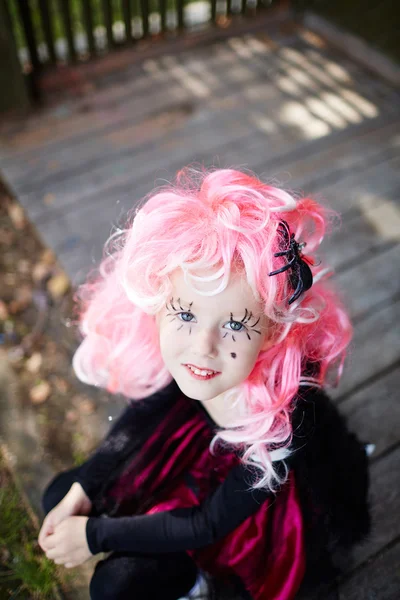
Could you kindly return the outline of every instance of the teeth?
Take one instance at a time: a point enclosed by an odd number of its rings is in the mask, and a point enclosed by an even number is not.
[[[215,373],[214,371],[210,371],[202,370],[195,368],[189,365],[187,365],[195,374],[203,376],[211,375]]]

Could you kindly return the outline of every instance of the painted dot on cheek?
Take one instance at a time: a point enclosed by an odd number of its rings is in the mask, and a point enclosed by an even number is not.
[[[231,355],[231,357],[235,359],[237,355],[235,354],[237,353],[232,352]]]

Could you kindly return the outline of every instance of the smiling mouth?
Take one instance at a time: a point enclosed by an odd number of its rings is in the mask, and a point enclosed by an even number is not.
[[[197,375],[201,375],[205,377],[207,375],[218,375],[220,371],[214,371],[211,369],[203,369],[194,365],[188,364],[184,365],[191,371]]]
[[[216,376],[220,374],[220,372],[208,369],[203,369],[190,364],[183,365],[187,368],[190,374],[197,378],[204,379],[209,379]]]

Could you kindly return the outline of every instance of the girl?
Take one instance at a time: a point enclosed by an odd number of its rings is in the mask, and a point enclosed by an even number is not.
[[[363,446],[349,430],[323,390],[334,369],[339,380],[352,331],[348,316],[332,288],[324,282],[331,272],[313,259],[333,214],[310,198],[297,198],[247,173],[232,169],[196,170],[188,168],[179,173],[174,184],[154,191],[128,220],[126,228],[111,236],[99,272],[79,290],[79,322],[84,338],[72,361],[79,379],[130,398],[127,407],[96,452],[82,466],[59,474],[46,489],[42,500],[46,515],[38,540],[47,557],[70,568],[101,552],[112,553],[97,564],[90,586],[91,599],[176,600],[190,591],[200,574],[208,584],[207,597],[264,600],[289,600],[335,574],[348,550],[369,532],[367,459]]]

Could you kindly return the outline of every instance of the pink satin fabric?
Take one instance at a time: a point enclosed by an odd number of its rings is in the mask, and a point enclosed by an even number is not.
[[[132,514],[151,514],[156,512],[199,505],[225,478],[228,472],[240,460],[234,452],[218,453],[215,457],[209,452],[209,444],[214,434],[205,417],[190,401],[183,397],[177,400],[167,417],[148,439],[140,452],[117,480],[107,494],[115,500],[140,498],[151,499],[149,504],[139,502]],[[305,573],[305,554],[303,538],[303,521],[293,472],[290,472],[288,480],[276,496],[260,505],[260,509],[232,532],[216,543],[203,549],[187,551],[200,568],[215,576],[225,577],[233,574],[239,577],[254,600],[293,600]],[[168,425],[172,426],[172,434],[166,434]],[[157,453],[151,452],[155,445],[160,449]],[[191,480],[191,488],[188,484],[188,475]],[[196,493],[191,489],[196,484]]]

